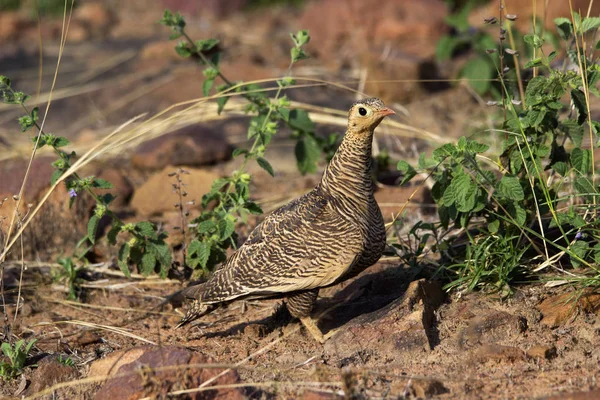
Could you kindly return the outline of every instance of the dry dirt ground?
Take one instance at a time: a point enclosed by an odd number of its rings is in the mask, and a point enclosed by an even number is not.
[[[340,398],[384,398],[562,398],[596,398],[598,391],[575,397],[570,393],[597,390],[599,354],[596,350],[599,344],[598,297],[591,297],[574,305],[557,295],[562,292],[531,285],[517,287],[515,295],[505,302],[477,292],[462,296],[446,296],[437,282],[424,280],[425,272],[408,270],[395,262],[383,261],[352,281],[323,291],[316,314],[335,308],[319,319],[324,332],[337,329],[337,333],[323,345],[317,343],[281,308],[278,300],[236,303],[204,318],[197,326],[174,329],[179,317],[171,304],[161,309],[155,307],[164,296],[180,288],[180,284],[154,280],[95,279],[85,303],[66,302],[60,290],[52,290],[52,285],[42,284],[44,269],[31,269],[26,275],[24,291],[27,300],[12,330],[20,336],[38,339],[35,350],[38,368],[27,368],[23,374],[31,386],[23,393],[31,395],[57,382],[66,381],[66,387],[56,386],[44,393],[61,398],[137,398],[161,395],[198,386],[207,381],[221,389],[197,393],[211,398]],[[1,393],[9,397],[19,390],[19,379],[2,386]],[[75,363],[73,370],[56,362],[56,354],[68,355]],[[18,272],[18,268],[11,268],[6,271],[10,293]],[[54,363],[52,375],[43,367],[46,362]],[[118,375],[105,383],[102,378],[109,373]],[[173,371],[160,371],[166,366],[176,366]]]
[[[278,299],[233,304],[212,313],[195,326],[176,329],[182,299],[170,296],[188,283],[177,280],[124,279],[112,264],[115,250],[100,244],[93,255],[98,264],[89,269],[82,302],[67,302],[63,286],[52,281],[53,262],[60,253],[67,254],[85,230],[86,205],[75,215],[64,208],[65,194],[60,192],[33,226],[25,242],[29,268],[24,272],[19,314],[13,323],[14,307],[8,306],[5,335],[38,340],[22,377],[0,384],[0,398],[116,399],[161,398],[235,399],[436,398],[456,399],[555,398],[600,399],[597,380],[600,369],[600,296],[561,287],[549,288],[540,283],[517,285],[508,300],[482,293],[446,294],[431,268],[410,269],[393,257],[386,258],[353,280],[322,291],[317,311],[323,332],[339,331],[323,345],[317,343],[288,315]],[[151,115],[179,101],[200,97],[200,68],[172,57],[172,44],[164,40],[169,34],[155,24],[163,6],[197,8],[184,1],[165,1],[160,5],[145,1],[125,2],[109,38],[85,30],[96,25],[84,19],[79,25],[82,41],[68,45],[57,88],[70,88],[56,96],[47,124],[54,133],[66,135],[77,150],[84,150],[124,120],[146,112]],[[426,77],[438,77],[430,61],[444,13],[442,1],[424,0],[418,6],[394,17],[410,19],[411,25],[385,23],[380,32],[344,32],[344,25],[315,23],[314,58],[297,74],[341,81],[358,79],[368,65],[375,79],[401,79],[399,86],[367,87],[368,93],[386,96],[390,103],[405,107],[411,117],[400,120],[448,140],[487,129],[487,111],[464,85],[423,86],[418,82],[426,65]],[[194,37],[220,36],[227,50],[224,70],[233,80],[278,77],[286,67],[289,48],[288,31],[300,29],[316,15],[339,11],[339,1],[323,1],[330,8],[309,12],[276,9],[268,13],[235,13],[207,20],[197,18],[190,26]],[[149,218],[171,233],[178,219],[151,195],[170,190],[165,176],[172,163],[147,166],[150,154],[138,161],[141,148],[132,148],[100,161],[91,170],[109,174],[123,201],[117,209],[128,223]],[[245,121],[237,116],[210,124],[198,125],[196,132],[204,141],[196,156],[208,157],[203,165],[194,165],[194,189],[203,194],[213,178],[231,172],[238,164],[227,160],[231,147],[245,144]],[[273,180],[252,166],[256,183],[251,193],[267,212],[317,183],[318,175],[300,177],[292,160],[293,142],[278,135],[267,155],[278,174]],[[15,42],[0,49],[0,73],[12,76],[27,91],[36,91],[38,53],[11,37]],[[27,136],[15,134],[15,110],[0,108],[0,159],[3,172],[23,170],[12,160],[30,153]],[[411,158],[439,143],[409,132],[391,136],[382,125],[379,146],[389,148],[395,157]],[[355,96],[331,87],[290,92],[293,99],[343,110]],[[393,187],[395,175],[381,176],[377,198],[388,222],[415,189]],[[422,191],[408,207],[406,225],[435,217],[427,193]],[[16,304],[20,265],[6,262],[3,279],[7,304]],[[48,159],[40,160],[37,188],[42,191],[48,184]],[[406,35],[399,50],[386,48],[389,35]],[[15,192],[6,174],[0,184],[0,198]],[[44,64],[53,67],[58,47],[49,43]],[[375,44],[365,52],[354,48],[363,43],[361,33]],[[340,130],[334,126],[319,126],[320,134]],[[421,27],[421,14],[430,14],[433,19]],[[73,360],[73,367],[60,362],[59,357]],[[46,86],[53,71],[44,71]],[[328,29],[333,32],[327,43],[323,41]],[[205,2],[220,11],[217,2]]]

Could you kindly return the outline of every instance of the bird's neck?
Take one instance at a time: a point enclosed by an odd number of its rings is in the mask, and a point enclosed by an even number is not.
[[[327,192],[335,197],[339,197],[361,201],[361,203],[367,202],[373,195],[374,188],[371,175],[372,159],[372,149],[373,131],[365,132],[354,132],[349,130],[345,135],[343,140],[326,169],[322,178],[321,187]]]

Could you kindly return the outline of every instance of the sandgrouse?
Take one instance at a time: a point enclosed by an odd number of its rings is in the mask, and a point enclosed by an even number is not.
[[[374,197],[374,186],[371,175],[373,134],[375,129],[385,117],[395,113],[379,99],[367,98],[353,104],[349,112],[348,127],[342,142],[325,171],[321,181],[313,190],[271,213],[252,232],[245,243],[204,283],[184,289],[183,296],[194,300],[178,327],[212,311],[221,304],[242,299],[277,297],[285,297],[285,303],[291,315],[299,319],[316,340],[322,343],[327,340],[310,316],[320,288],[334,285],[356,275],[379,260],[385,247],[385,230],[381,211]]]

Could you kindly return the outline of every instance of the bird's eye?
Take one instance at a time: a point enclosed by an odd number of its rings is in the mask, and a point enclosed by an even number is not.
[[[367,115],[367,111],[364,107],[360,107],[358,110],[358,111],[361,116],[365,116]]]

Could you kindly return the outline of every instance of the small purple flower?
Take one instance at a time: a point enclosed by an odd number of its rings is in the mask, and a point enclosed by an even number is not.
[[[70,189],[69,192],[69,197],[72,198],[77,197],[77,193],[75,189]]]
[[[583,238],[583,233],[581,232],[577,232],[577,233],[575,237],[576,240],[579,240]]]

